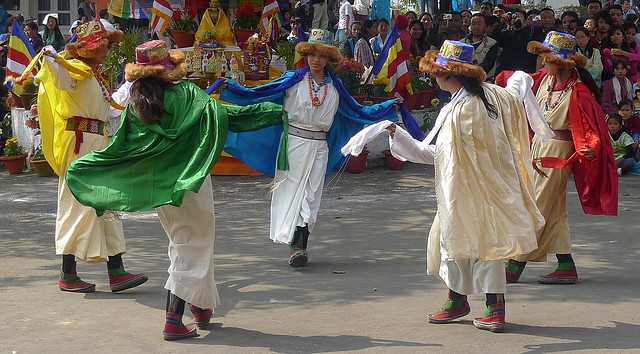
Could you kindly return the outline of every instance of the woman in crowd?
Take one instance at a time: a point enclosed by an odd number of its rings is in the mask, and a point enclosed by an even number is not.
[[[27,36],[33,48],[36,53],[40,51],[44,47],[44,43],[42,38],[38,32],[38,24],[35,22],[31,22],[26,24],[24,28],[25,33]]]
[[[378,35],[370,39],[370,43],[374,54],[376,57],[381,54],[385,44],[388,37],[389,26],[389,22],[384,19],[379,19],[377,25]]]
[[[430,49],[430,46],[427,41],[428,34],[425,31],[421,22],[417,20],[410,23],[409,30],[411,37],[411,47],[410,49],[412,57],[417,58],[422,57],[426,51]]]
[[[602,88],[602,108],[606,114],[612,114],[617,113],[618,104],[624,100],[629,100],[633,99],[634,94],[632,81],[628,77],[629,66],[625,61],[619,60],[621,61],[615,61],[614,66],[614,77],[608,80],[604,81]]]
[[[598,13],[595,19],[596,30],[595,35],[591,37],[592,44],[594,48],[603,49],[608,41],[609,33],[612,25],[612,21],[611,17],[608,12],[602,11]]]
[[[585,68],[593,78],[599,88],[602,84],[602,77],[603,67],[600,50],[598,48],[594,48],[590,40],[589,31],[585,28],[578,28],[575,35],[577,44],[577,52],[583,55],[588,59]]]
[[[628,73],[627,73],[632,82],[637,82],[638,78],[638,63],[640,63],[640,47],[636,47],[635,42],[631,45],[625,44],[625,36],[622,28],[617,27],[610,29],[609,37],[609,41],[606,48],[603,49],[602,54],[602,60],[604,69],[603,80],[606,80],[614,76],[614,61],[625,61],[629,64]]]
[[[45,46],[51,45],[56,51],[60,51],[64,49],[66,43],[58,24],[58,19],[57,14],[49,14],[45,16],[43,23],[46,26],[43,33],[43,40]]]
[[[405,18],[406,16],[410,23],[411,22],[418,20],[417,14],[413,11],[407,11],[405,14]]]

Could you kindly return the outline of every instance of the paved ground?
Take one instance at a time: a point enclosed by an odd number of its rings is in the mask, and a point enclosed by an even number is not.
[[[296,272],[285,265],[286,248],[272,244],[267,238],[268,200],[268,178],[213,178],[217,208],[216,277],[224,305],[216,309],[215,330],[201,332],[200,338],[171,344],[161,340],[167,262],[166,238],[154,213],[129,214],[124,221],[129,250],[125,260],[129,269],[150,275],[150,282],[139,288],[122,294],[109,293],[104,265],[80,265],[79,270],[86,279],[98,283],[98,292],[89,295],[62,293],[55,286],[60,260],[54,255],[53,238],[57,179],[24,175],[12,178],[0,171],[0,353],[197,353],[204,352],[233,353],[264,352],[297,353],[357,352],[386,353],[540,353],[573,352],[609,353],[640,352],[640,239],[640,214],[639,177],[621,179],[621,214],[618,218],[586,217],[580,212],[575,192],[569,194],[570,216],[582,283],[575,286],[539,286],[534,279],[551,268],[550,264],[533,265],[524,275],[523,283],[508,287],[508,333],[494,334],[478,331],[471,324],[472,317],[451,325],[428,325],[424,314],[439,307],[446,293],[438,279],[424,277],[426,235],[435,211],[431,170],[414,165],[401,173],[377,169],[358,175],[344,175],[332,181],[326,191],[318,227],[311,241],[311,266]],[[482,313],[482,297],[472,297],[472,315]]]

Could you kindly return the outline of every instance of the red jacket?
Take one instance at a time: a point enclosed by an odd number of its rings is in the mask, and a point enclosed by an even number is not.
[[[608,130],[604,117],[604,112],[585,84],[578,80],[574,85],[570,99],[569,116],[569,127],[571,131],[576,152],[572,156],[568,156],[563,159],[544,157],[541,160],[543,167],[559,168],[571,163],[576,187],[583,210],[586,214],[599,215],[618,215],[618,177]],[[533,92],[536,93],[546,73],[543,69],[531,75],[534,80]],[[507,79],[511,76],[513,72],[503,71],[496,78],[496,85],[506,86]],[[595,158],[591,160],[586,159],[579,151],[587,146],[595,151]]]

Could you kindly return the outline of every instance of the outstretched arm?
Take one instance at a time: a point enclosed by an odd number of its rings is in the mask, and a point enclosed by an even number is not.
[[[390,136],[390,148],[391,152],[395,157],[404,161],[409,161],[424,164],[434,164],[435,145],[426,144],[412,138],[408,132],[394,124],[387,128]]]

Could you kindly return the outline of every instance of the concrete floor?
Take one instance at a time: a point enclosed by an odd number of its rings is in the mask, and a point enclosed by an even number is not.
[[[581,282],[574,286],[538,286],[536,277],[549,271],[553,264],[536,264],[527,268],[521,283],[509,286],[507,297],[508,333],[494,334],[476,330],[470,321],[484,309],[482,296],[472,296],[472,314],[458,323],[432,326],[425,321],[425,314],[440,307],[447,293],[439,280],[425,276],[425,238],[435,211],[431,169],[413,165],[399,172],[376,169],[357,175],[345,174],[332,180],[326,188],[318,226],[310,241],[311,265],[297,272],[286,265],[287,248],[268,241],[269,178],[214,177],[217,222],[216,278],[223,303],[216,311],[214,330],[200,332],[200,338],[170,344],[160,338],[164,317],[167,239],[154,213],[129,214],[124,221],[128,247],[125,263],[130,271],[147,273],[151,280],[141,287],[119,294],[110,294],[104,264],[94,265],[79,264],[79,273],[88,281],[97,282],[97,293],[84,295],[59,292],[55,284],[60,263],[53,246],[57,180],[30,175],[10,176],[0,173],[0,353],[261,353],[265,352],[294,353],[360,352],[379,353],[640,353],[640,222],[640,177],[622,177],[620,184],[620,217],[586,217],[580,209],[575,191],[569,193],[570,218]]]

